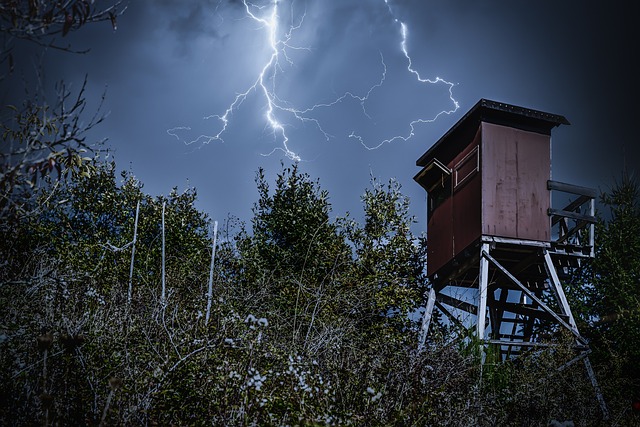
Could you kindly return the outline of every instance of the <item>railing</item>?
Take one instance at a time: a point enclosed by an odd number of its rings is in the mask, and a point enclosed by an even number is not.
[[[548,212],[551,222],[552,246],[557,249],[569,249],[573,252],[578,251],[583,255],[594,257],[594,231],[596,219],[595,214],[595,198],[598,194],[595,189],[549,180],[547,186],[549,190],[567,193],[577,197],[562,209],[550,208]]]

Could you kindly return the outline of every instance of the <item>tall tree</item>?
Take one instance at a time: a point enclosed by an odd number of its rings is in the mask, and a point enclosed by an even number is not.
[[[0,218],[5,222],[30,213],[35,192],[46,190],[53,191],[70,176],[86,175],[92,172],[91,156],[84,153],[92,151],[99,145],[86,140],[86,134],[103,120],[99,106],[93,115],[88,115],[85,95],[86,79],[75,94],[63,81],[56,84],[54,101],[47,98],[43,80],[44,67],[37,68],[34,76],[26,79],[23,67],[31,64],[21,64],[19,60],[27,58],[25,44],[33,43],[44,53],[47,47],[68,53],[75,52],[69,43],[62,42],[58,39],[91,23],[110,20],[115,31],[117,18],[126,8],[120,8],[121,0],[106,1],[97,3],[85,0],[70,0],[54,2],[47,0],[16,0],[0,2],[0,81],[9,87],[24,84],[25,93],[19,95],[13,94],[16,98],[0,108]],[[14,55],[17,50],[21,55]]]
[[[573,277],[569,287],[570,295],[573,299],[572,304],[582,323],[582,329],[587,337],[591,339],[591,346],[595,353],[595,360],[605,364],[616,363],[611,369],[619,374],[622,381],[617,387],[629,399],[635,394],[636,399],[640,397],[640,307],[640,187],[637,180],[626,174],[607,192],[602,194],[601,203],[605,210],[599,217],[596,227],[596,241],[595,258]]]
[[[250,300],[256,311],[268,313],[283,332],[291,337],[293,344],[308,347],[314,335],[325,333],[329,322],[333,322],[342,297],[342,275],[351,258],[350,249],[335,222],[330,216],[331,208],[326,191],[320,189],[319,183],[312,181],[308,175],[300,172],[297,164],[283,169],[277,177],[272,193],[261,168],[256,177],[259,198],[254,207],[254,216],[252,220],[252,233],[242,232],[238,237],[238,246],[242,263],[242,298]]]
[[[411,227],[415,220],[409,213],[409,199],[401,193],[401,185],[396,181],[391,179],[386,186],[372,178],[372,188],[367,189],[362,197],[365,217],[363,227],[351,222],[349,236],[355,248],[358,279],[366,293],[370,294],[369,305],[366,311],[370,317],[369,321],[376,319],[388,325],[394,323],[398,326],[409,326],[411,319],[410,314],[420,306],[424,289],[426,285],[425,264],[425,238],[412,234]]]
[[[60,35],[64,38],[69,32],[79,29],[88,23],[104,21],[110,21],[114,31],[117,26],[117,18],[126,8],[120,8],[122,1],[117,0],[102,2],[98,5],[94,1],[82,0],[69,0],[53,2],[49,0],[13,0],[0,3],[0,39],[3,43],[3,52],[0,57],[0,63],[7,61],[12,69],[13,62],[12,49],[16,39],[29,41],[45,47],[50,47],[63,50],[71,50],[70,46],[58,42],[55,37]]]

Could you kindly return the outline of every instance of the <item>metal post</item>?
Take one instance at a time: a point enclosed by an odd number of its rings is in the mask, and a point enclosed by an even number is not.
[[[212,248],[212,253],[210,266],[208,287],[207,298],[207,303],[205,321],[207,325],[209,320],[213,294],[213,275],[215,259],[216,250],[217,230],[218,223],[216,220],[214,223],[213,235]]]
[[[589,226],[589,237],[590,253],[590,257],[595,257],[595,223],[591,222]],[[595,216],[595,199],[591,197],[589,211],[589,215],[593,217]]]
[[[139,215],[140,201],[138,200],[136,208],[135,220],[134,225],[134,233],[132,243],[132,251],[131,256],[130,271],[128,293],[128,297],[127,301],[129,305],[131,304],[132,294],[132,281],[134,265],[135,251],[135,247],[137,239],[137,235],[138,221]]]
[[[588,357],[585,357],[584,360],[585,367],[587,371],[589,377],[596,394],[596,397],[600,405],[603,416],[603,420],[609,420],[609,411],[598,383],[594,372]]]
[[[568,316],[569,323],[577,332],[577,326],[565,295],[548,251],[544,250],[545,267],[550,278],[557,298],[558,298],[560,307],[564,315]],[[588,357],[584,357],[584,362],[587,373],[596,394],[596,397],[600,405],[604,420],[608,420],[609,416],[609,411],[601,391],[594,372]]]
[[[550,278],[552,282],[552,288],[559,301],[562,314],[568,316],[569,324],[570,325],[577,330],[576,323],[571,311],[569,305],[562,287],[554,265],[551,259],[549,252],[545,249],[543,252],[545,261],[545,267]]]
[[[436,295],[433,287],[429,292],[427,304],[423,317],[419,336],[418,351],[423,351],[430,324],[433,310],[436,299]]]
[[[166,286],[165,279],[165,206],[166,202],[163,200],[162,209],[162,278],[161,276],[162,283],[161,302],[164,307],[165,301]]]
[[[488,243],[483,243],[481,246],[481,251],[479,275],[479,302],[477,316],[477,337],[480,341],[484,340],[485,336],[486,313],[488,288],[488,278],[489,262],[485,255],[489,253],[490,247]]]

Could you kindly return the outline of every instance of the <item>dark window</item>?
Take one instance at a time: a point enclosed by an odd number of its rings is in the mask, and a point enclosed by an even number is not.
[[[418,175],[414,178],[428,193],[427,206],[427,213],[429,219],[434,211],[445,200],[451,196],[451,170],[444,164],[434,157],[425,166]]]
[[[428,194],[428,207],[427,214],[429,220],[437,207],[441,205],[447,198],[451,196],[451,179],[450,175],[442,174],[440,183],[431,187],[431,190]]]

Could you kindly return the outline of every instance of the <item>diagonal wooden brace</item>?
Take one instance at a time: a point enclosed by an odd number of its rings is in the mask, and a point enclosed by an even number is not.
[[[577,329],[563,320],[561,317],[550,308],[532,292],[517,279],[504,267],[487,252],[483,250],[481,256],[489,261],[509,279],[515,284],[530,298],[538,304],[538,306],[550,315],[560,324],[571,332],[579,342],[586,345],[587,344],[586,340],[582,337]]]

